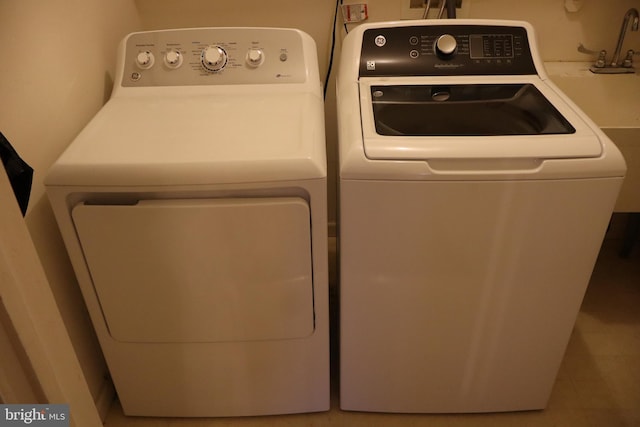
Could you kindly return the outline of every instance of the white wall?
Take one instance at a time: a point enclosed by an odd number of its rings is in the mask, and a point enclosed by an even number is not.
[[[106,368],[49,205],[44,190],[43,179],[48,168],[109,97],[115,65],[115,53],[118,42],[127,33],[141,28],[136,7],[133,0],[1,0],[0,5],[0,39],[2,43],[2,58],[0,65],[0,129],[20,154],[35,170],[33,187],[29,210],[26,218],[29,229],[93,395],[98,398],[104,383]]]

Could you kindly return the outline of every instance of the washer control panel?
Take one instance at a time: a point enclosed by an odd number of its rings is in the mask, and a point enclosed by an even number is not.
[[[360,62],[360,77],[401,76],[483,75],[512,75],[537,74],[531,53],[526,29],[521,27],[474,25],[426,25],[369,29],[364,31]]]
[[[197,28],[187,29],[143,32],[130,34],[124,41],[124,53],[121,57],[121,66],[123,67],[122,86],[131,87],[206,85],[301,83],[305,81],[307,74],[304,56],[304,46],[300,35],[296,30],[263,28]]]

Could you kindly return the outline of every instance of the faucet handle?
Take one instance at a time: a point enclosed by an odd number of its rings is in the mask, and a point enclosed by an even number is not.
[[[628,68],[632,67],[633,65],[633,56],[635,53],[632,49],[628,50],[622,66]]]
[[[598,54],[597,59],[592,68],[606,68],[606,50],[595,51],[586,47],[580,42],[577,49],[580,53],[592,55]]]
[[[606,65],[606,50],[601,50],[598,55],[598,57],[594,65],[595,67],[600,68],[604,68]]]

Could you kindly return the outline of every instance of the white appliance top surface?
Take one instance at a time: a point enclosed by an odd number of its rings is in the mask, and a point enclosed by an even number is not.
[[[315,43],[309,35],[298,30],[275,28],[213,27],[131,33],[119,45],[114,89],[111,99],[74,140],[50,170],[45,182],[49,185],[88,186],[197,185],[313,179],[326,176],[326,164],[323,103]]]
[[[50,170],[47,185],[181,185],[309,179],[326,176],[323,112],[321,99],[315,94],[286,91],[253,89],[244,91],[202,90],[195,94],[184,95],[155,88],[149,90],[166,92],[154,95],[113,97],[68,148]]]

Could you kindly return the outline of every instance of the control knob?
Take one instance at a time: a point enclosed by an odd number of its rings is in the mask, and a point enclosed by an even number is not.
[[[219,46],[212,45],[207,47],[202,51],[201,56],[201,62],[204,69],[210,72],[215,72],[220,71],[226,66],[228,58],[227,54],[224,49]]]
[[[437,38],[436,42],[434,47],[437,55],[444,58],[452,56],[455,52],[457,47],[457,42],[454,36],[449,34],[444,34]]]
[[[153,53],[149,51],[140,51],[137,56],[136,59],[136,63],[139,68],[143,69],[147,69],[151,68],[154,64],[155,61]]]
[[[246,57],[246,61],[247,65],[253,68],[259,67],[264,61],[264,53],[262,49],[258,48],[252,48],[247,51]]]
[[[183,59],[183,55],[178,51],[174,49],[171,49],[166,52],[164,57],[164,61],[167,67],[174,69],[178,68],[182,65]]]

